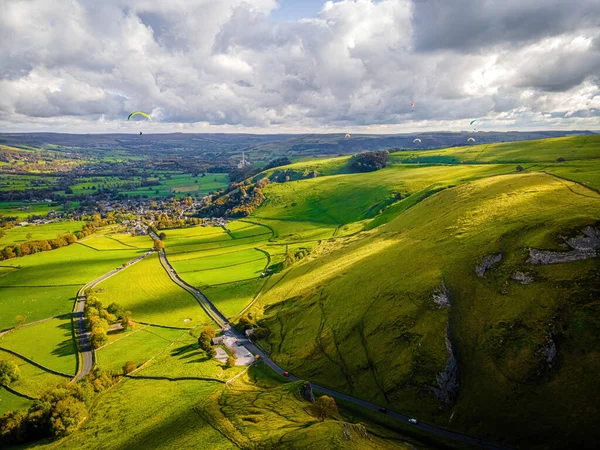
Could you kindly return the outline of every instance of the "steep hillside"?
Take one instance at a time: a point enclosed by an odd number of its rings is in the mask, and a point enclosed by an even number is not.
[[[600,315],[597,299],[600,292],[599,241],[600,195],[575,183],[541,173],[494,176],[441,191],[410,208],[389,223],[367,233],[322,244],[290,270],[274,277],[253,311],[272,332],[268,342],[274,360],[294,374],[393,407],[439,425],[517,445],[559,448],[575,444],[590,445],[598,435],[596,424],[600,418],[595,375],[600,368]],[[359,220],[363,208],[354,209],[358,194],[345,203],[340,195],[336,220]],[[271,196],[267,205],[256,212],[268,211],[274,202]],[[549,260],[570,262],[543,264]],[[339,194],[334,188],[328,199]],[[284,206],[276,214],[284,215]]]

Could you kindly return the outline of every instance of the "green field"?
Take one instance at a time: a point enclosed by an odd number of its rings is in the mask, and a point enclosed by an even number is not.
[[[141,326],[138,330],[108,344],[96,351],[97,359],[97,363],[101,368],[116,372],[120,372],[124,364],[128,361],[134,361],[137,367],[139,366],[163,350],[184,334],[185,330],[179,330],[145,326]]]
[[[0,350],[0,360],[7,360],[17,364],[20,370],[20,378],[9,386],[20,393],[34,397],[39,397],[45,391],[70,381],[69,378],[63,377],[44,370],[32,364],[24,359],[18,357],[4,350]]]
[[[227,368],[221,363],[214,359],[208,359],[204,351],[200,349],[197,343],[197,339],[186,333],[172,346],[167,349],[136,374],[140,376],[153,376],[174,378],[187,377],[205,377],[218,379],[226,381],[241,371],[240,367]]]
[[[40,364],[53,370],[67,374],[75,374],[77,362],[77,353],[72,332],[71,318],[49,320],[41,323],[23,327],[0,337],[0,347],[14,351]]]
[[[161,265],[157,253],[152,255],[126,269],[98,285],[99,291],[98,296],[105,306],[115,301],[132,312],[134,321],[139,321],[162,325],[181,327],[192,327],[211,323],[209,319],[191,294],[181,288],[172,281]]]
[[[25,398],[12,393],[3,388],[0,388],[0,416],[7,412],[12,411],[28,408],[33,402]]]
[[[81,230],[86,222],[78,221],[66,221],[64,222],[57,222],[40,225],[19,226],[8,229],[5,236],[0,238],[0,248],[7,246],[26,242],[30,241],[55,239],[61,235],[66,234],[74,233]]]
[[[194,409],[199,400],[211,394],[220,384],[214,382],[198,381],[184,381],[136,380],[129,379],[122,382],[113,389],[102,395],[91,413],[91,417],[79,432],[61,441],[52,448],[59,449],[97,449],[100,442],[103,449],[141,449],[208,448],[216,450],[226,450],[238,448],[202,419]]]
[[[269,227],[241,221],[234,221],[227,225],[228,232],[219,227],[195,227],[167,231],[165,241],[167,254],[170,262],[181,278],[191,285],[201,288],[204,294],[218,305],[222,312],[229,317],[236,315],[254,298],[262,285],[261,274],[269,263],[269,257],[263,249],[273,234]]]
[[[98,251],[79,244],[74,244],[67,247],[14,259],[3,261],[0,276],[0,329],[14,327],[16,315],[25,315],[27,323],[70,312],[73,306],[73,301],[77,292],[82,286],[139,255],[143,250]]]

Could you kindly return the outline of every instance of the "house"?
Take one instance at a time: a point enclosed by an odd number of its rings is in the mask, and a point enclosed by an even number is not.
[[[20,222],[16,225],[20,226],[25,227],[23,226],[28,226],[29,224],[28,222],[24,221],[25,222]]]
[[[222,345],[224,342],[224,336],[220,336],[212,338],[212,345]]]

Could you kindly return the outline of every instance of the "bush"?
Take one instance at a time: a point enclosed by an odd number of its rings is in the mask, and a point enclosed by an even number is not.
[[[57,402],[54,406],[50,421],[51,432],[53,436],[60,437],[65,436],[76,430],[81,423],[88,415],[88,411],[83,402],[80,401],[72,397],[68,397]]]
[[[522,172],[524,169],[521,165],[517,165],[516,167],[516,171],[518,172]]]
[[[236,362],[236,358],[234,357],[235,356],[229,355],[226,362],[226,366],[227,368],[231,368],[235,366]]]
[[[269,336],[270,332],[267,328],[261,327],[256,327],[250,336],[250,337],[252,341],[256,341],[264,339]]]
[[[20,376],[20,370],[17,364],[7,360],[0,360],[0,384],[6,386],[18,380]]]
[[[566,158],[560,157],[555,161],[559,162],[559,163],[567,161],[564,159]]]
[[[135,370],[137,367],[135,363],[135,362],[130,360],[125,363],[123,367],[123,372],[124,374],[128,374]]]

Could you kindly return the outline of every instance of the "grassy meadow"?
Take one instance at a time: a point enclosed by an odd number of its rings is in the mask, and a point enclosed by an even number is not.
[[[101,251],[77,243],[67,247],[14,259],[3,261],[0,269],[0,329],[14,327],[16,315],[24,315],[27,323],[71,312],[77,292],[82,286],[139,255],[145,250],[136,249]]]
[[[185,328],[210,324],[210,320],[192,295],[174,283],[161,265],[157,254],[153,254],[148,257],[97,285],[99,298],[105,306],[115,301],[132,312],[133,320],[155,324]]]
[[[81,230],[86,223],[82,221],[63,221],[61,222],[56,222],[40,225],[19,226],[8,229],[5,236],[0,238],[0,248],[7,246],[26,242],[30,241],[54,239],[64,234],[74,233]]]
[[[28,326],[22,327],[0,337],[0,347],[14,351],[50,369],[70,375],[76,373],[77,359],[77,352],[72,331],[71,317],[55,319]]]

